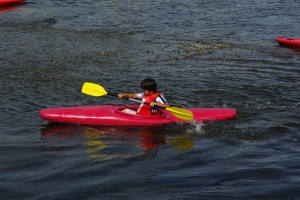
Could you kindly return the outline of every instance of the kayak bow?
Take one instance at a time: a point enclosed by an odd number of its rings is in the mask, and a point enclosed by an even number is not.
[[[300,48],[300,38],[280,38],[278,37],[274,39],[279,43],[279,44],[288,46],[293,47],[295,47]]]

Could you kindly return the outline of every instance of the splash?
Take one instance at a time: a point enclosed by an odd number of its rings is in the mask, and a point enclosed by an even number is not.
[[[204,130],[203,129],[203,128],[205,124],[202,122],[193,122],[192,121],[191,126],[188,127],[185,132],[189,134],[194,134],[196,133],[198,135],[204,135],[206,134]]]

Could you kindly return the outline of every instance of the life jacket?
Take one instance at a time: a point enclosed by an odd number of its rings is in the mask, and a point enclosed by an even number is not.
[[[156,110],[156,112],[151,111],[154,109],[150,106],[150,105],[142,103],[141,104],[137,112],[138,115],[149,116],[158,116],[162,115],[162,110],[160,109]],[[148,96],[143,96],[142,101],[145,102],[149,103],[154,102],[156,98],[160,95],[162,94],[157,92]]]

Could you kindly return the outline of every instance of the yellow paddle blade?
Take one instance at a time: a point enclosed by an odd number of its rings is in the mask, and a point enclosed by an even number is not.
[[[102,86],[94,83],[86,82],[85,82],[82,87],[82,88],[81,92],[88,95],[95,96],[103,96],[108,94],[107,90],[106,92],[105,90]]]
[[[176,117],[182,119],[191,121],[192,119],[193,121],[193,113],[191,111],[175,107],[170,107],[165,109],[169,111]]]

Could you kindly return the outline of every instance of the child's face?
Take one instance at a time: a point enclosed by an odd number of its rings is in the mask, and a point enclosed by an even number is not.
[[[149,95],[153,94],[153,91],[145,90],[143,90],[145,96],[149,96]]]

